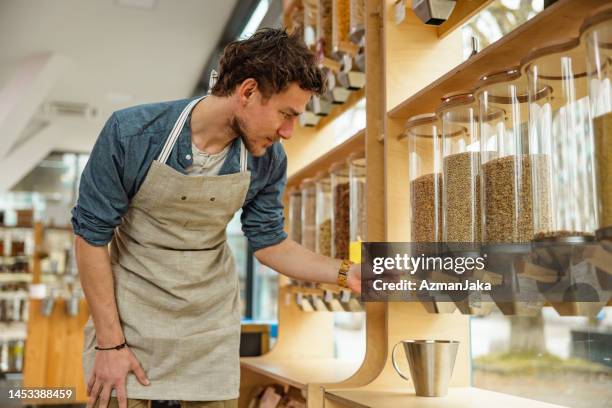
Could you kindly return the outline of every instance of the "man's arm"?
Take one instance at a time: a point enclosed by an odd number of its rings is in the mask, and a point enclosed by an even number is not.
[[[84,291],[96,330],[96,335],[98,346],[103,348],[110,347],[123,343],[124,337],[121,327],[115,299],[113,279],[107,246],[94,246],[89,244],[81,236],[76,236],[75,245],[75,252],[81,285]]]
[[[256,251],[254,255],[261,263],[273,269],[282,274],[294,279],[324,283],[336,284],[341,260],[317,254],[305,248],[294,241],[287,238],[279,243]],[[360,269],[360,265],[355,264],[351,266],[347,275],[349,288],[357,292],[361,292],[360,281],[361,276]]]
[[[81,177],[78,200],[72,212],[72,224],[75,235],[75,250],[80,279],[95,327],[97,347],[107,348],[119,345],[125,341],[121,326],[114,293],[114,283],[107,243],[112,239],[114,228],[118,225],[129,204],[127,192],[133,186],[126,181],[124,166],[126,159],[120,136],[118,119],[114,113],[103,128],[92,150],[90,157]],[[127,408],[126,377],[132,371],[143,386],[149,384],[144,371],[130,349],[125,347],[118,350],[100,350],[95,353],[92,372],[87,381],[89,398],[87,408],[92,407],[98,400],[100,408],[106,408],[110,399],[112,389],[116,390],[119,408]]]

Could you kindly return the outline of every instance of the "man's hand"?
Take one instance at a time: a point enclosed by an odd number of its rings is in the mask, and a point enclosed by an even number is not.
[[[93,370],[88,382],[87,391],[89,397],[87,405],[87,408],[92,408],[99,399],[99,408],[107,408],[111,395],[112,388],[116,390],[117,399],[119,408],[127,408],[126,378],[129,373],[133,372],[139,382],[143,385],[149,385],[149,382],[142,367],[130,349],[128,347],[118,350],[113,350],[97,351],[95,357]]]
[[[353,291],[357,293],[361,293],[361,264],[352,264],[349,269],[347,275],[347,283],[349,288]]]

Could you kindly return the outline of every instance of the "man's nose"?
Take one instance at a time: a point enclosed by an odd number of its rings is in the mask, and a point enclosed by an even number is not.
[[[282,125],[279,129],[278,131],[278,135],[282,138],[287,140],[291,138],[294,126],[294,120],[289,120],[291,121],[284,121]]]

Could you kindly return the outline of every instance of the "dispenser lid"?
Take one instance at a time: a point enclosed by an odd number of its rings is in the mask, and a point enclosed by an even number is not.
[[[568,40],[549,43],[541,47],[534,49],[521,60],[521,72],[526,73],[532,72],[535,66],[538,67],[537,72],[538,78],[545,80],[561,81],[567,77],[562,71],[564,65],[559,61],[563,58],[571,58],[572,78],[580,78],[586,76],[586,52],[584,46],[580,43],[579,38],[572,38]]]

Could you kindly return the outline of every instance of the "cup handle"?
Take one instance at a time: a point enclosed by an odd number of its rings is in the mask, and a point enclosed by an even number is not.
[[[404,379],[408,381],[410,381],[410,379],[403,374],[399,368],[396,362],[395,356],[397,347],[398,346],[403,343],[401,341],[397,343],[396,344],[393,348],[392,353],[392,363],[394,368],[399,375]]]

